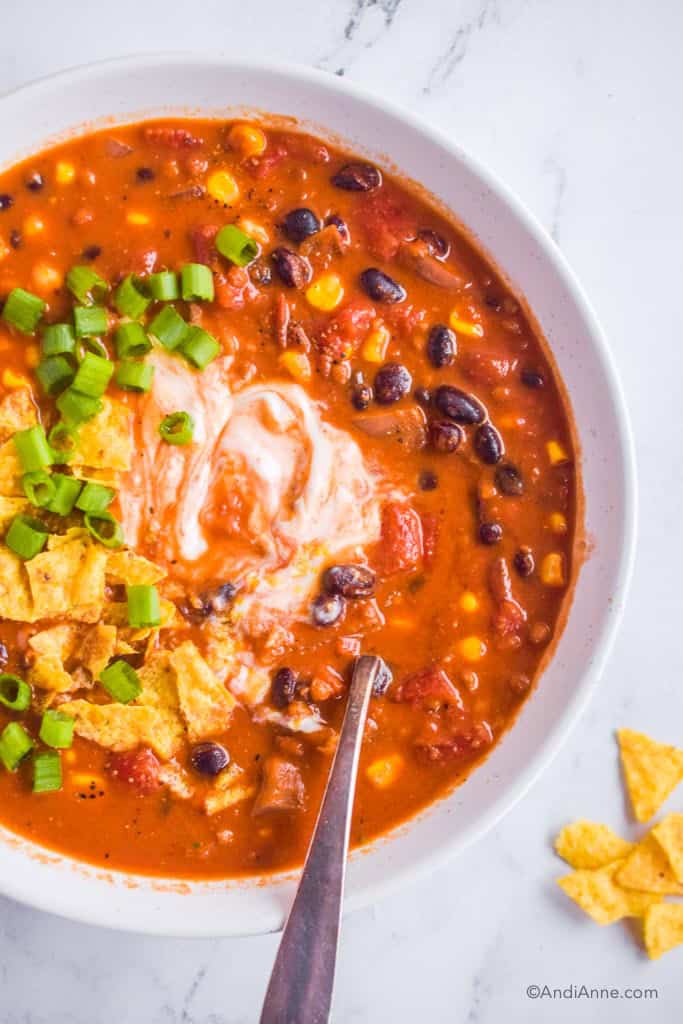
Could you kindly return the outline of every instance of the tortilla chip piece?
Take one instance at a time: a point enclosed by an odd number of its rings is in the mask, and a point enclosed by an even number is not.
[[[601,868],[578,870],[558,880],[558,884],[569,897],[575,902],[597,923],[603,925],[612,923],[625,917],[642,917],[648,907],[662,899],[660,895],[622,888],[616,880],[616,875],[625,861],[618,860]]]
[[[644,922],[644,939],[647,952],[651,959],[657,959],[664,953],[678,946],[683,944],[683,904],[663,903],[650,907],[646,912]]]
[[[618,884],[626,888],[648,892],[675,895],[683,895],[683,885],[676,880],[665,852],[651,833],[642,840],[625,860],[616,877]]]
[[[195,794],[195,789],[191,783],[189,773],[174,761],[161,766],[159,772],[159,781],[164,785],[176,796],[181,799],[189,799]]]
[[[150,744],[157,725],[157,716],[153,709],[146,707],[112,703],[101,705],[93,704],[85,700],[76,700],[60,705],[60,711],[75,718],[75,730],[78,735],[114,752],[122,752],[134,749],[141,744]]]
[[[655,826],[651,832],[663,850],[667,857],[674,876],[679,883],[683,883],[683,813],[671,813]]]
[[[618,836],[609,826],[581,819],[564,827],[555,839],[555,851],[574,869],[590,869],[602,867],[619,858],[624,857],[634,849],[634,845]]]
[[[246,785],[240,781],[244,773],[237,765],[233,764],[219,774],[214,785],[204,798],[204,807],[207,814],[211,816],[254,796],[256,792],[256,785]]]
[[[32,400],[30,391],[25,387],[21,387],[7,394],[0,402],[0,443],[4,443],[9,438],[18,431],[29,428],[37,423],[36,408]]]
[[[189,737],[191,741],[198,741],[225,731],[236,702],[233,696],[217,678],[192,642],[187,641],[174,650],[170,656],[170,662],[175,670],[180,707],[188,726]]]
[[[166,571],[147,559],[129,550],[111,551],[107,558],[106,575],[116,583],[122,583],[128,585],[153,585],[167,576]]]
[[[78,653],[78,658],[82,665],[86,667],[93,677],[97,678],[113,657],[116,649],[117,637],[116,627],[98,623],[85,633],[81,647]]]
[[[122,471],[130,469],[132,452],[131,413],[125,405],[112,399],[102,398],[103,408],[95,417],[80,428],[78,444],[74,462],[82,467]]]
[[[128,614],[126,602],[112,602],[106,605],[103,614],[104,620],[111,624],[118,626],[120,630],[124,631],[123,640],[135,643],[145,639],[157,630],[172,627],[177,624],[177,610],[173,602],[160,597],[160,616],[161,622],[159,627],[140,629],[135,629],[128,627]]]
[[[22,469],[13,440],[11,439],[0,445],[0,493],[4,496],[24,496],[21,481]]]
[[[186,731],[180,712],[175,670],[171,665],[168,652],[160,652],[149,660],[138,672],[142,687],[142,691],[138,698],[138,703],[153,709],[157,715],[158,727],[152,745],[162,759],[167,760],[173,757],[184,737]]]
[[[27,567],[36,618],[43,618],[66,615],[75,620],[90,622],[97,620],[104,600],[105,570],[107,550],[82,538],[69,540],[38,555],[27,563]]]
[[[10,523],[16,515],[24,512],[29,508],[29,504],[26,499],[17,497],[8,497],[0,496],[0,532],[4,534]]]
[[[28,642],[31,649],[40,655],[57,657],[63,664],[72,656],[78,636],[78,627],[72,624],[61,624],[41,631],[33,635]]]
[[[79,464],[75,465],[71,462],[69,465],[73,476],[85,482],[96,482],[113,488],[119,491],[121,484],[121,473],[113,469],[103,469],[91,467]]]
[[[0,617],[14,621],[31,622],[35,620],[34,610],[25,563],[6,547],[0,545]]]
[[[38,656],[28,673],[28,681],[32,686],[57,693],[67,693],[80,688],[80,683],[76,680],[66,671],[62,662],[59,657],[53,654]]]
[[[620,729],[618,733],[623,770],[629,795],[635,817],[640,822],[645,822],[652,818],[673,790],[683,779],[683,750],[659,743],[642,734],[629,729]]]

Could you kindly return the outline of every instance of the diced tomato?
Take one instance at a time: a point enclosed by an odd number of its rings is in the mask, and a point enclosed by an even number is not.
[[[196,261],[211,266],[217,263],[218,255],[214,245],[214,241],[219,229],[218,225],[200,225],[190,230],[190,239]]]
[[[238,310],[243,308],[245,303],[257,295],[258,291],[251,282],[247,270],[234,265],[226,274],[216,274],[214,278],[216,303],[222,308],[228,310]]]
[[[424,513],[420,515],[422,526],[424,563],[427,568],[433,564],[439,539],[440,521],[437,515]]]
[[[419,564],[423,554],[423,543],[422,524],[419,516],[415,510],[407,505],[391,501],[384,506],[382,514],[381,539],[381,557],[383,573],[387,575],[415,569]]]
[[[392,192],[391,188],[385,185],[382,189],[369,193],[358,203],[358,225],[365,236],[368,247],[372,253],[382,261],[391,261],[395,256],[401,243],[415,237],[417,230],[416,218],[408,209],[403,200]]]
[[[174,149],[194,148],[203,145],[203,139],[194,135],[188,130],[183,128],[166,126],[149,126],[144,129],[144,136],[146,141],[154,145],[159,144]]]
[[[468,349],[460,352],[458,363],[463,372],[475,383],[482,384],[495,385],[502,382],[516,366],[518,360],[505,354],[492,351],[480,351]]]
[[[389,325],[399,332],[405,335],[410,335],[421,324],[426,320],[426,314],[425,310],[408,303],[402,303],[395,306],[389,307],[384,314],[384,318]]]
[[[267,148],[263,155],[256,157],[251,157],[245,161],[244,165],[254,178],[259,179],[267,178],[275,169],[289,154],[289,150],[286,144],[279,142]]]
[[[439,763],[472,757],[481,752],[493,743],[493,733],[487,722],[483,721],[472,724],[468,716],[464,718],[445,720],[443,716],[433,716],[439,719],[429,724],[416,741],[415,747],[417,755],[431,763]]]
[[[359,299],[350,302],[334,315],[316,336],[315,342],[317,349],[336,360],[347,358],[358,348],[362,340],[367,334],[376,315],[375,308]]]
[[[110,753],[107,763],[107,769],[112,775],[133,786],[142,793],[150,793],[159,787],[159,774],[160,764],[154,753],[148,747],[141,747],[134,751],[122,753]]]
[[[449,706],[464,711],[461,695],[444,670],[437,665],[432,665],[408,676],[400,684],[396,692],[395,699],[400,702],[407,702],[423,706],[436,704]]]

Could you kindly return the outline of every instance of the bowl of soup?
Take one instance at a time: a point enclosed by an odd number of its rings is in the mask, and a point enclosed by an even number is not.
[[[307,848],[337,741],[354,660],[363,653],[382,658],[365,733],[354,813],[348,901],[357,906],[462,848],[510,808],[561,744],[598,678],[624,601],[634,529],[632,453],[621,394],[599,326],[559,252],[505,188],[448,140],[388,105],[320,72],[170,55],[111,62],[55,76],[3,99],[0,185],[0,889],[10,896],[77,919],[163,934],[245,934],[280,926]]]

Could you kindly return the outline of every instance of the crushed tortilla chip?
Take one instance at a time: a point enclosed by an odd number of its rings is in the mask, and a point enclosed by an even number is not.
[[[4,443],[9,438],[18,431],[30,428],[37,423],[36,408],[32,400],[30,392],[27,388],[23,387],[12,391],[0,401],[0,443]]]
[[[650,959],[657,959],[666,952],[678,946],[683,944],[683,904],[663,903],[650,907],[646,912],[644,922],[644,941]]]
[[[195,794],[195,788],[191,785],[190,777],[187,771],[181,767],[174,761],[161,765],[158,776],[159,781],[164,785],[176,796],[181,799],[189,799]]]
[[[126,406],[119,402],[108,398],[102,398],[103,408],[93,419],[82,425],[80,429],[77,449],[73,462],[79,466],[94,469],[125,471],[130,469],[132,452],[131,413]]]
[[[128,611],[126,602],[112,602],[105,606],[103,614],[104,620],[109,623],[118,626],[121,633],[120,639],[133,644],[142,641],[160,629],[171,628],[177,624],[178,616],[175,604],[164,598],[160,598],[160,626],[142,629],[135,629],[128,626]]]
[[[214,785],[204,798],[204,807],[207,814],[211,816],[254,796],[256,792],[256,785],[244,785],[240,780],[244,772],[234,763],[219,774]]]
[[[558,880],[558,884],[569,897],[575,902],[597,923],[603,925],[609,924],[626,917],[642,917],[648,907],[662,899],[659,895],[623,888],[616,882],[616,875],[625,861],[621,859],[601,868],[578,870]]]
[[[25,498],[0,496],[0,533],[4,534],[10,523],[17,514],[24,513],[30,507],[28,502]]]
[[[68,623],[51,627],[34,634],[28,641],[29,647],[39,655],[57,657],[63,664],[72,656],[78,637],[78,627]]]
[[[35,661],[28,674],[28,681],[32,686],[58,693],[66,693],[78,689],[80,685],[65,669],[59,657],[53,654],[40,655]]]
[[[175,670],[180,707],[187,723],[190,740],[194,742],[225,731],[236,702],[233,696],[217,678],[192,642],[187,641],[174,650],[170,656],[170,662]]]
[[[36,619],[29,585],[29,581],[24,562],[6,547],[0,545],[0,617],[13,621],[32,622]]]
[[[674,876],[679,883],[683,883],[683,813],[671,813],[664,818],[653,828],[652,833],[667,857]]]
[[[683,751],[657,742],[642,734],[629,729],[620,729],[618,733],[623,771],[634,814],[638,821],[645,822],[651,819],[673,790],[683,779]]]
[[[70,462],[70,468],[73,476],[84,482],[92,482],[99,483],[119,491],[121,484],[121,474],[118,470],[96,468],[83,465],[75,465]]]
[[[65,615],[77,621],[95,622],[99,617],[104,600],[106,549],[83,538],[75,538],[41,553],[27,563],[27,567],[36,618],[43,618]]]
[[[24,497],[24,493],[21,484],[22,469],[14,443],[11,439],[0,445],[0,494],[7,497],[18,496]]]
[[[104,624],[96,624],[83,635],[82,643],[78,652],[78,658],[82,665],[86,667],[93,677],[97,678],[113,657],[116,649],[117,639],[117,632],[116,627]]]
[[[667,856],[651,832],[642,840],[625,860],[616,877],[618,884],[626,888],[666,895],[683,895],[683,885],[676,880]]]
[[[167,575],[166,571],[147,559],[129,550],[110,551],[107,559],[106,574],[113,582],[129,585],[154,585]]]
[[[152,739],[158,724],[158,717],[154,710],[149,707],[126,705],[116,703],[99,705],[83,700],[76,700],[60,705],[60,711],[75,718],[75,731],[80,736],[114,752],[122,752],[134,749],[142,743],[153,745]]]
[[[555,851],[574,869],[590,869],[602,867],[617,859],[625,856],[634,849],[634,845],[618,836],[609,826],[585,820],[579,820],[563,828],[555,840]]]
[[[142,687],[142,691],[138,698],[138,702],[154,710],[158,720],[158,728],[154,740],[154,750],[165,760],[169,760],[177,750],[185,734],[185,728],[181,718],[175,672],[171,664],[168,652],[162,651],[148,660],[138,673]]]

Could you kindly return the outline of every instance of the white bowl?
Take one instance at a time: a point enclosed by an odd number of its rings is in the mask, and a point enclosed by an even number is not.
[[[161,114],[241,115],[250,110],[294,116],[320,134],[326,133],[419,181],[464,223],[517,291],[526,298],[549,343],[571,400],[582,452],[586,534],[592,550],[581,569],[563,635],[537,689],[523,709],[516,724],[469,781],[394,834],[351,858],[346,906],[358,907],[453,855],[487,831],[523,795],[565,740],[597,683],[618,624],[631,569],[635,530],[635,499],[633,449],[621,390],[604,336],[574,276],[548,236],[502,184],[452,142],[411,115],[337,77],[305,68],[232,62],[196,55],[138,56],[84,67],[42,80],[0,99],[0,165],[8,164],[74,131]],[[86,922],[149,933],[193,936],[240,935],[276,930],[281,926],[295,887],[292,876],[242,882],[207,883],[163,881],[100,870],[47,851],[0,829],[0,892],[25,903]]]

